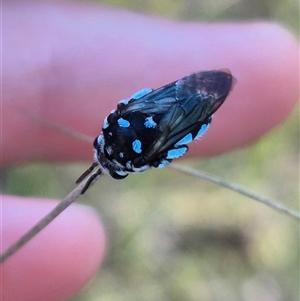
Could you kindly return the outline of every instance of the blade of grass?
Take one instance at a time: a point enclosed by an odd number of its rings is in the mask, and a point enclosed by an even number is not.
[[[89,178],[88,178],[81,183],[71,192],[53,209],[43,218],[22,236],[13,244],[5,251],[0,255],[0,264],[4,263],[4,262],[19,250],[23,246],[42,230],[75,201],[79,198],[85,185]],[[99,178],[95,179],[96,180]]]
[[[168,167],[172,169],[188,175],[207,180],[218,185],[236,192],[241,194],[250,198],[266,205],[272,208],[297,220],[298,222],[300,219],[300,215],[296,212],[290,209],[279,203],[279,202],[258,194],[234,183],[227,182],[222,179],[201,171],[195,170],[173,163]]]

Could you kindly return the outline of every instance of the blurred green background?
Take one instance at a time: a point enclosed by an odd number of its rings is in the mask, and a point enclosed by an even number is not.
[[[290,218],[254,201],[215,185],[171,170],[171,169],[150,171],[119,182],[105,176],[80,200],[98,209],[106,228],[109,244],[105,261],[97,277],[71,301],[111,301],[144,300],[169,301],[213,301],[217,300],[244,301],[299,301],[299,224]],[[287,206],[298,210],[299,202],[299,112],[298,107],[287,121],[250,147],[221,156],[202,160],[180,160],[182,164],[217,175],[227,180],[240,184],[261,194],[280,201]],[[166,17],[171,19],[208,21],[265,19],[280,22],[297,34],[299,29],[299,4],[297,0],[225,0],[198,1],[194,0],[147,0],[141,1],[112,0],[98,2],[126,8],[134,11]],[[74,179],[86,169],[87,165],[39,164],[35,163],[9,169],[6,174],[5,192],[61,198],[74,187]],[[100,196],[103,201],[95,202]]]

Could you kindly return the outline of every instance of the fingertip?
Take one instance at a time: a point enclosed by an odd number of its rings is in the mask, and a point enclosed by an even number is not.
[[[84,287],[96,273],[100,266],[105,252],[105,237],[104,230],[98,215],[90,207],[74,204],[53,221],[35,237],[4,263],[2,268],[3,292],[4,300],[63,300],[73,295]],[[3,220],[3,236],[2,241],[4,250],[50,211],[58,202],[53,200],[40,200],[32,198],[23,198],[8,196],[2,196]]]
[[[291,113],[299,99],[299,82],[298,78],[299,68],[298,62],[299,54],[299,45],[293,34],[279,24],[263,22],[231,25],[227,29],[230,33],[227,37],[227,43],[224,48],[224,62],[231,71],[237,82],[233,90],[225,102],[215,115],[209,132],[200,143],[192,145],[190,155],[196,156],[200,155],[205,156],[215,155],[246,146],[256,141],[286,119]],[[226,33],[226,25],[222,34]]]

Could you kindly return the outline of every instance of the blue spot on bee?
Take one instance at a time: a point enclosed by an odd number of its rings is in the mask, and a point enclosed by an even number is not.
[[[139,154],[142,152],[141,145],[142,147],[142,144],[140,140],[137,139],[133,141],[132,144],[133,151]]]
[[[148,117],[145,119],[145,120],[144,124],[146,128],[155,128],[157,125],[158,124],[154,121],[152,116]]]
[[[125,127],[126,128],[130,126],[130,122],[129,121],[122,118],[120,118],[119,120],[118,118],[118,123],[120,127]]]
[[[178,158],[182,156],[187,152],[188,148],[186,147],[180,147],[182,148],[177,148],[169,150],[167,153],[166,159],[174,159]]]
[[[190,143],[193,139],[193,137],[191,133],[189,133],[176,143],[175,146],[179,146],[184,145]]]
[[[195,137],[195,139],[199,138],[204,135],[207,130],[208,130],[209,126],[209,124],[203,124]]]

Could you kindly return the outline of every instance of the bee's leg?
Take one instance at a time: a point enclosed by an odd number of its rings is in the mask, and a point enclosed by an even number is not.
[[[90,186],[91,185],[102,175],[102,170],[100,167],[95,173],[90,176],[90,178],[89,178],[84,186],[81,191],[81,195],[82,193],[83,195]]]
[[[80,183],[83,179],[87,177],[87,175],[88,175],[92,172],[94,168],[98,166],[98,163],[94,162],[80,177],[76,180],[76,184]]]

